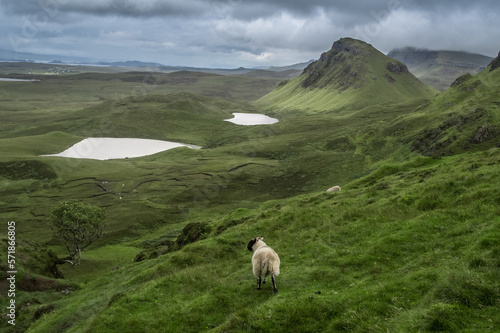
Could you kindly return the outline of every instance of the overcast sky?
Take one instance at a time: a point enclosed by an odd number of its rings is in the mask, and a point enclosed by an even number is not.
[[[385,54],[394,48],[409,46],[432,49],[462,50],[496,57],[500,48],[500,1],[496,0],[298,0],[0,0],[0,49],[45,54],[84,57],[107,61],[126,60],[152,61],[168,65],[183,65],[199,67],[220,67],[227,68],[293,64],[319,58],[320,54],[330,49],[333,42],[343,37],[353,37],[366,41]]]

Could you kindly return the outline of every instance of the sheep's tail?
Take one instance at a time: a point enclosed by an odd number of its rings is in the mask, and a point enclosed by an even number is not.
[[[265,276],[266,275],[270,274],[274,276],[276,276],[280,274],[279,265],[279,263],[275,263],[277,262],[271,260],[271,261],[266,258],[268,260],[263,260],[261,263],[261,274]]]
[[[263,276],[267,275],[269,267],[269,265],[268,260],[263,260],[261,263],[261,274],[265,275]]]

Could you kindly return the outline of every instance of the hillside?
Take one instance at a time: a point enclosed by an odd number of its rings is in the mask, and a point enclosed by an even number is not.
[[[399,49],[395,49],[388,53],[389,57],[396,59],[406,64],[412,73],[423,82],[441,91],[448,89],[455,79],[460,76],[468,73],[474,75],[480,72],[488,65],[492,58],[479,54],[457,51],[437,51],[422,49],[418,49],[410,47]]]
[[[499,283],[500,220],[497,164],[500,160],[499,150],[436,160],[424,157],[386,166],[332,194],[317,192],[285,200],[269,201],[254,209],[237,209],[219,218],[209,220],[210,230],[205,239],[153,259],[131,263],[142,242],[124,242],[86,253],[86,258],[103,267],[103,272],[90,278],[74,276],[73,281],[81,281],[78,288],[60,282],[59,289],[67,292],[50,291],[18,297],[18,303],[23,304],[22,319],[27,322],[33,321],[28,332],[240,332],[255,331],[278,332],[346,331],[353,332],[379,331],[386,332],[496,331],[500,325],[498,314],[500,294]],[[251,273],[251,255],[246,248],[246,241],[260,234],[281,256],[281,274],[277,279],[279,293],[275,296],[268,284],[260,291],[255,290],[255,280]],[[144,244],[175,238],[177,234],[166,232],[156,238],[142,239]]]
[[[373,104],[395,104],[417,99],[424,99],[433,97],[436,91],[422,83],[410,73],[403,63],[387,57],[367,43],[349,38],[343,38],[333,44],[331,50],[322,54],[320,59],[310,64],[298,78],[282,82],[279,87],[258,101],[259,105],[263,105],[277,109],[295,109],[315,111],[337,110],[345,108],[357,110]]]
[[[461,76],[442,94],[419,82],[402,64],[385,56],[366,43],[343,38],[301,73],[255,103],[277,81],[189,72],[165,73],[90,73],[52,78],[38,82],[0,82],[0,115],[3,121],[0,142],[0,220],[16,222],[16,327],[0,322],[1,332],[482,332],[500,330],[500,198],[498,165],[500,161],[500,58],[496,58],[480,74]],[[51,231],[50,210],[62,200],[73,200],[105,208],[107,227],[102,238],[83,251],[80,266],[54,265],[67,251]],[[180,148],[142,157],[106,161],[38,156],[59,152],[88,136],[145,138],[178,141],[200,145],[203,149]],[[278,294],[274,294],[269,282],[258,292],[247,245],[250,239],[260,235],[281,257],[281,273],[277,278]],[[280,121],[272,125],[240,126],[224,121],[234,112],[271,114]],[[0,242],[0,306],[8,305],[7,257],[8,244],[4,236]],[[324,192],[334,184],[343,187],[340,192]]]
[[[498,92],[500,88],[500,72],[495,65],[499,62],[497,56],[486,69],[474,76],[465,74],[455,80],[449,89],[439,95],[428,104],[420,108],[418,113],[402,117],[395,121],[394,130],[404,128],[403,140],[412,140],[411,150],[430,156],[438,156],[459,154],[465,151],[477,151],[500,146],[500,104]]]

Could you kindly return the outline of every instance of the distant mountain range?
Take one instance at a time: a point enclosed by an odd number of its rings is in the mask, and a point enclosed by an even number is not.
[[[65,63],[87,63],[91,60],[83,57],[77,57],[54,55],[49,55],[37,54],[26,52],[15,52],[10,50],[0,49],[0,62],[42,62]]]
[[[457,51],[439,51],[407,47],[391,50],[387,56],[406,64],[410,72],[423,82],[436,89],[443,91],[449,88],[456,78],[467,73],[476,74],[486,67],[493,58],[479,54]],[[108,62],[96,62],[88,58],[53,55],[44,55],[0,49],[0,62],[18,62],[47,63],[57,65],[83,65],[128,68],[132,70],[140,70],[146,68],[160,72],[193,71],[224,75],[244,75],[256,77],[280,77],[284,79],[288,79],[296,77],[315,60],[295,64],[287,66],[273,66],[267,67],[223,69],[182,66],[171,66],[153,62],[145,62],[136,60]]]
[[[474,75],[486,68],[493,58],[478,54],[459,51],[436,51],[411,47],[400,48],[389,51],[388,56],[398,60],[406,64],[411,72],[418,78],[425,83],[441,91],[447,90],[457,77],[467,73]]]
[[[48,63],[56,65],[83,65],[100,66],[133,68],[153,68],[157,71],[163,72],[184,71],[194,71],[225,75],[236,75],[249,73],[255,71],[268,71],[277,72],[288,71],[289,75],[294,76],[298,75],[306,66],[310,64],[313,60],[306,62],[285,66],[278,66],[251,68],[240,67],[233,69],[224,69],[186,66],[171,66],[153,62],[146,62],[134,60],[126,61],[104,62],[96,62],[86,58],[51,55],[43,55],[24,52],[15,52],[3,49],[0,49],[0,62],[18,62],[41,63]]]

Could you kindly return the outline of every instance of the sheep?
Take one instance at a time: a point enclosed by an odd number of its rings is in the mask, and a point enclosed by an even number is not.
[[[253,273],[257,278],[257,290],[261,290],[261,277],[264,276],[262,283],[266,283],[266,278],[270,273],[272,280],[274,293],[278,292],[276,285],[275,277],[280,274],[279,268],[280,264],[280,260],[278,255],[273,249],[266,245],[263,241],[263,237],[258,237],[251,239],[247,246],[248,250],[255,252],[252,257]]]
[[[340,186],[334,186],[326,190],[326,192],[332,192],[339,191],[341,190]]]

